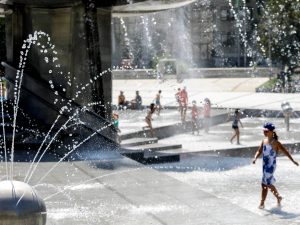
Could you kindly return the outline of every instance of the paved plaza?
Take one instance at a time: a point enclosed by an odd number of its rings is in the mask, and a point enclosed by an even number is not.
[[[80,0],[0,0],[0,99],[1,107],[0,156],[0,225],[254,225],[300,225],[300,95],[300,54],[299,33],[300,1],[258,1],[144,0]],[[181,115],[178,102],[186,110],[186,116]],[[289,91],[298,93],[262,93],[269,90],[279,92]],[[272,189],[264,200],[264,187]],[[276,127],[271,124],[263,130],[265,122],[272,122]],[[254,155],[259,148],[261,156]],[[239,139],[232,138],[239,133]],[[280,143],[290,152],[290,156]],[[282,155],[280,149],[289,156]]]
[[[300,169],[296,167],[285,157],[279,157],[276,175],[278,189],[284,198],[282,207],[278,208],[273,196],[269,194],[265,210],[257,209],[260,197],[261,162],[260,158],[254,166],[250,157],[234,157],[215,154],[213,153],[231,148],[241,152],[243,148],[258,146],[263,136],[261,129],[263,123],[270,120],[274,122],[281,141],[286,144],[300,142],[300,120],[296,115],[291,120],[290,130],[288,133],[282,118],[248,117],[244,115],[242,121],[245,127],[241,129],[241,145],[232,144],[228,141],[232,134],[231,121],[225,121],[220,124],[211,126],[208,135],[201,130],[199,135],[193,135],[189,131],[170,137],[158,140],[161,144],[182,144],[180,162],[144,165],[121,155],[116,151],[101,150],[101,143],[89,142],[69,157],[69,162],[65,161],[56,164],[60,157],[49,153],[38,166],[29,182],[45,200],[47,208],[47,225],[97,225],[101,224],[114,225],[135,225],[160,224],[167,225],[234,224],[238,225],[243,224],[300,224],[300,200],[299,183]],[[288,99],[297,111],[298,94],[291,95],[275,94],[257,94],[253,92],[224,91],[212,91],[210,97],[214,103],[229,107],[240,108],[256,108],[268,106],[272,109],[280,109],[281,100]],[[121,136],[139,131],[144,124],[146,110],[140,111],[127,110],[119,112]],[[153,128],[173,125],[180,122],[179,112],[173,107],[165,107],[160,116],[154,115]],[[16,158],[18,162],[14,163],[14,179],[23,181],[30,166],[24,159],[32,156],[32,152],[17,152]],[[215,105],[213,112],[213,116],[230,113],[231,111]],[[163,105],[166,99],[172,100],[174,94],[162,88],[164,94],[162,99]],[[5,164],[3,161],[0,165],[0,176],[5,179]],[[151,88],[145,85],[149,90],[149,100],[159,87]],[[208,92],[200,92],[195,98],[199,99],[208,96]],[[135,90],[134,85],[128,83],[127,90]],[[300,161],[300,155],[294,154],[295,160]],[[254,96],[260,96],[259,101]],[[188,90],[192,89],[187,85]],[[115,86],[117,90],[121,88]]]
[[[295,111],[300,111],[300,93],[282,94],[284,93],[256,93],[255,88],[267,81],[269,78],[207,78],[203,79],[185,79],[182,83],[178,83],[175,79],[169,79],[163,82],[159,80],[142,80],[113,80],[113,104],[117,104],[117,100],[120,90],[124,91],[127,101],[134,99],[136,90],[139,90],[142,97],[144,105],[148,105],[153,102],[158,90],[162,90],[161,99],[162,105],[166,107],[172,107],[177,106],[175,98],[175,94],[178,88],[186,87],[189,95],[189,100],[190,104],[194,99],[199,103],[205,99],[206,97],[210,99],[214,108],[239,108],[244,109],[249,108],[253,109],[276,110],[281,110],[281,103],[288,100]]]

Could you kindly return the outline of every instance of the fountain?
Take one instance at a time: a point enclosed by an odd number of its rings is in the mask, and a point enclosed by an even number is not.
[[[0,225],[22,224],[42,225],[46,224],[46,215],[49,224],[76,224],[136,224],[141,221],[148,221],[153,224],[186,224],[179,219],[192,218],[187,222],[192,222],[199,215],[199,209],[210,210],[199,207],[199,203],[189,200],[191,204],[184,205],[185,199],[176,191],[181,190],[190,199],[212,198],[206,194],[189,196],[190,189],[181,184],[155,173],[147,174],[147,168],[141,167],[137,164],[130,164],[125,158],[117,162],[105,161],[95,161],[105,155],[96,151],[90,154],[91,149],[108,147],[106,142],[90,142],[83,152],[88,155],[87,160],[80,158],[71,159],[73,153],[94,137],[103,136],[114,142],[114,132],[109,122],[104,120],[107,116],[99,117],[99,111],[92,109],[96,105],[105,112],[110,112],[110,104],[98,99],[89,98],[91,93],[85,91],[94,86],[95,81],[109,79],[110,69],[97,73],[97,68],[94,64],[87,68],[94,72],[87,77],[75,76],[76,70],[70,72],[62,64],[58,64],[58,56],[45,55],[50,51],[55,55],[55,50],[50,42],[45,45],[39,41],[39,35],[47,40],[49,36],[42,32],[34,32],[31,37],[33,36],[32,45],[40,43],[34,54],[42,56],[38,61],[35,57],[35,66],[42,70],[42,80],[47,81],[45,86],[36,81],[34,75],[30,74],[26,77],[25,70],[27,44],[25,42],[18,75],[20,79],[23,75],[27,82],[21,90],[21,80],[10,79],[10,82],[16,83],[14,107],[14,131],[16,126],[16,119],[19,109],[18,102],[23,103],[23,106],[30,106],[24,97],[20,97],[20,92],[25,93],[25,98],[34,99],[34,106],[40,105],[45,99],[46,105],[51,102],[51,106],[38,115],[39,118],[51,115],[48,132],[44,133],[45,139],[38,148],[27,173],[23,170],[28,164],[16,163],[14,155],[15,151],[13,146],[11,150],[11,168],[6,167],[6,180],[0,183]],[[48,152],[54,141],[62,132],[68,136],[68,145],[63,149],[57,162],[40,163]],[[198,168],[189,165],[180,167],[180,170],[202,170]],[[147,46],[152,42],[148,28],[145,28]],[[11,79],[14,70],[11,65],[5,64]],[[153,20],[145,17],[141,19],[148,25]],[[120,155],[115,152],[111,154],[119,160]],[[49,209],[51,209],[52,216],[49,223]],[[164,186],[165,178],[169,183],[168,187]],[[159,186],[159,192],[150,191]],[[50,62],[54,62],[54,69],[49,66]],[[159,169],[164,170],[168,166],[162,165]],[[101,169],[101,174],[95,172],[96,168]],[[37,189],[43,198],[44,202],[37,194]],[[217,164],[214,169],[219,171],[220,167]],[[245,164],[249,161],[245,159],[241,164]],[[174,171],[174,166],[170,165],[170,170]],[[90,56],[96,52],[87,52]],[[47,91],[41,91],[47,85]],[[101,119],[101,123],[97,123],[97,119]],[[16,181],[24,178],[24,182]],[[195,208],[198,212],[194,212],[191,208]],[[204,207],[206,202],[200,202]],[[175,223],[169,218],[175,218]],[[176,193],[172,193],[171,186]],[[112,133],[105,132],[110,129]],[[76,64],[78,59],[73,59]],[[7,155],[4,162],[8,161]],[[207,169],[207,164],[202,167]],[[85,98],[86,92],[89,97]],[[50,76],[50,80],[45,79]],[[51,112],[46,112],[50,108]],[[2,109],[2,119],[4,118]],[[212,158],[212,163],[216,158]],[[142,172],[134,174],[140,170]],[[164,197],[164,193],[169,193]],[[47,203],[47,213],[45,202]],[[51,219],[56,221],[52,223]],[[42,66],[45,62],[46,66]],[[72,189],[73,193],[69,193]]]
[[[38,196],[36,192],[32,187],[25,183],[18,181],[11,181],[8,180],[0,182],[0,225],[22,225],[26,224],[35,225],[46,225],[46,207],[44,201]]]
[[[23,41],[19,64],[16,63],[17,57],[15,45],[10,45],[10,54],[8,58],[8,63],[2,63],[6,68],[6,73],[9,84],[9,98],[14,98],[13,105],[13,118],[11,148],[6,149],[4,115],[2,106],[3,132],[6,169],[6,180],[0,183],[0,225],[21,224],[42,225],[46,224],[46,207],[44,201],[37,194],[35,189],[28,185],[40,162],[54,140],[60,132],[74,126],[72,123],[85,129],[80,135],[81,141],[72,139],[71,145],[67,146],[63,156],[35,185],[39,185],[58,165],[83,144],[99,134],[110,142],[116,141],[116,132],[111,126],[110,122],[105,120],[110,114],[110,94],[105,92],[110,88],[110,69],[104,70],[108,65],[105,61],[98,62],[99,57],[93,58],[98,52],[90,46],[99,41],[94,35],[95,31],[93,20],[95,5],[88,4],[86,12],[88,47],[86,54],[89,55],[90,64],[88,68],[91,75],[87,77],[82,77],[82,68],[78,68],[78,64],[74,63],[77,59],[73,60],[73,73],[67,72],[67,68],[71,64],[63,65],[57,62],[60,54],[51,42],[50,35],[40,31],[36,31]],[[50,128],[43,141],[37,151],[23,182],[15,180],[14,162],[15,158],[15,139],[17,131],[17,119],[20,104],[33,116],[42,120]],[[6,17],[21,17],[17,10]],[[20,41],[20,37],[11,26],[13,31],[11,35]],[[40,111],[29,110],[29,107],[41,107]],[[34,76],[34,66],[40,74],[38,78]],[[40,13],[31,8],[33,16]],[[28,52],[32,46],[36,46],[33,53]],[[7,164],[10,151],[10,169]],[[44,62],[39,61],[35,56],[39,56]],[[59,130],[53,130],[55,126],[60,126]],[[48,88],[42,83],[48,81]],[[32,29],[24,26],[24,31]],[[37,22],[32,28],[41,25]],[[100,143],[109,146],[105,141]],[[25,73],[26,66],[30,67]],[[40,4],[33,1],[33,5]],[[25,22],[29,18],[23,17]],[[55,68],[50,68],[52,63]],[[14,69],[17,64],[19,69]],[[75,78],[79,78],[78,83]],[[52,125],[50,121],[55,121]]]

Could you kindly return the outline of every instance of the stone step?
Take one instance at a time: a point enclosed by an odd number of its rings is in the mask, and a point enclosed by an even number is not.
[[[158,139],[156,138],[130,138],[132,139],[127,139],[121,142],[121,147],[123,148],[137,146],[145,145],[150,144],[157,143],[158,141]]]
[[[141,145],[137,146],[133,146],[121,149],[120,153],[134,160],[144,164],[164,163],[169,162],[177,162],[181,159],[179,154],[155,154],[156,151],[165,151],[178,149],[183,148],[181,144],[166,145],[164,144],[153,143],[151,144]]]
[[[152,144],[150,144],[138,146],[134,146],[121,149],[121,153],[123,154],[130,153],[135,153],[140,152],[144,153],[146,151],[156,151],[171,150],[183,148],[181,144],[172,144],[168,145],[164,144],[154,143]]]
[[[145,152],[145,157],[149,156],[150,157],[159,157],[163,155],[165,156],[168,155],[179,155],[181,156],[189,154],[193,154],[212,155],[216,156],[235,157],[253,157],[255,154],[258,148],[258,144],[254,144],[252,145],[238,145],[231,147],[225,147],[221,149],[205,149],[193,150],[182,148],[178,149],[174,149],[157,151],[152,151]],[[296,143],[284,143],[284,145],[290,152],[295,154],[299,154],[300,150],[299,149],[300,143],[298,142],[294,142]]]
[[[192,122],[187,120],[185,124],[184,124],[177,122],[179,121],[174,121],[174,123],[169,125],[157,127],[153,128],[154,133],[155,135],[159,140],[165,138],[173,136],[179,134],[185,133],[192,130]],[[145,137],[151,137],[151,133],[149,129],[145,130],[138,130],[134,132],[121,135],[120,138],[123,140],[140,137],[140,138]],[[226,122],[228,118],[228,113],[223,112],[212,116],[210,122],[210,126],[221,124]]]
[[[133,152],[124,154],[125,156],[132,159],[143,164],[152,164],[163,163],[172,162],[176,162],[180,161],[180,155],[178,154],[164,154],[154,155],[156,154],[151,155],[147,153],[141,152]]]
[[[145,151],[144,153],[144,157],[145,159],[149,159],[154,158],[152,159],[159,158],[164,158],[169,157],[180,156],[180,154],[176,153],[176,150],[181,150],[179,149],[174,149],[173,151],[173,148],[171,152],[168,151],[170,150],[162,151]],[[179,162],[179,157],[178,160]]]

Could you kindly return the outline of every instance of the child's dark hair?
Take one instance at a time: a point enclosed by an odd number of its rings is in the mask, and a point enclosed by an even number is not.
[[[275,131],[273,131],[273,139],[277,141],[279,138]]]
[[[235,114],[238,114],[239,113],[239,109],[236,109],[235,112]]]
[[[150,110],[153,111],[155,110],[155,105],[156,104],[152,103],[150,105]]]

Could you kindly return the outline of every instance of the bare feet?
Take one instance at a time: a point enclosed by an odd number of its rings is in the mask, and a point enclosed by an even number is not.
[[[278,196],[277,201],[277,206],[280,207],[281,206],[281,202],[283,198],[280,196]]]
[[[262,209],[264,209],[265,208],[264,203],[264,201],[261,201],[259,207],[257,208]]]

